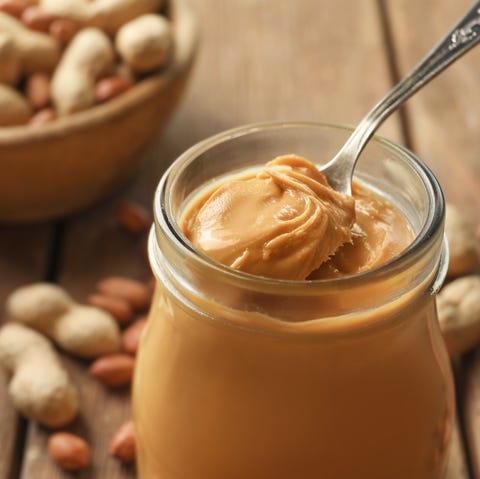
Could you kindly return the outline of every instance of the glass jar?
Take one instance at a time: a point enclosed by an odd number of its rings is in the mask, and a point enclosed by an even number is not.
[[[355,171],[357,180],[392,203],[409,221],[416,238],[406,251],[378,269],[336,280],[291,281],[260,278],[222,266],[197,251],[183,235],[178,221],[193,192],[219,177],[263,164],[278,155],[295,153],[321,165],[330,159],[350,134],[349,128],[303,123],[251,125],[228,131],[197,144],[181,156],[162,177],[155,198],[155,226],[149,240],[150,263],[157,278],[157,288],[138,356],[133,396],[138,446],[139,479],[440,479],[444,472],[454,411],[453,385],[450,365],[437,320],[434,295],[444,278],[447,254],[443,239],[444,202],[440,188],[430,171],[409,151],[384,139],[374,138],[365,149]]]

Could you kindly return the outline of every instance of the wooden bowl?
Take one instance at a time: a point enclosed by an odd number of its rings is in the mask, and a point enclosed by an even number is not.
[[[41,126],[30,125],[0,129],[0,222],[20,222],[42,220],[63,216],[82,209],[111,194],[129,180],[137,170],[141,160],[140,152],[152,142],[175,108],[185,87],[194,59],[198,38],[197,20],[186,0],[171,0],[170,10],[174,27],[174,53],[168,67],[160,73],[148,77],[123,94],[109,102]]]

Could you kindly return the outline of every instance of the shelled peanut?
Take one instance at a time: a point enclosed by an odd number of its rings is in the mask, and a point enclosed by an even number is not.
[[[172,48],[172,31],[169,20],[160,13],[167,0],[95,0],[39,0],[33,4],[27,0],[0,0],[0,128],[25,124],[40,125],[111,100],[127,91],[149,74],[159,71],[169,60]]]
[[[138,203],[124,200],[118,203],[116,210],[116,219],[120,226],[129,232],[135,234],[140,234],[147,233],[152,225],[153,219],[151,213]]]
[[[147,322],[147,318],[144,316],[137,319],[128,327],[122,332],[122,350],[127,353],[132,355],[136,355],[139,345],[142,334]]]
[[[67,471],[79,471],[86,468],[90,465],[91,455],[91,450],[90,446],[86,440],[79,436],[68,432],[60,431],[50,435],[47,445],[49,454],[53,460],[58,466]],[[128,464],[134,462],[136,458],[136,446],[135,427],[132,420],[127,420],[118,428],[112,437],[108,445],[108,451],[110,455],[124,464]]]
[[[87,303],[103,308],[115,317],[119,324],[124,325],[131,322],[136,312],[144,312],[148,309],[151,301],[151,291],[149,287],[141,282],[124,276],[113,276],[102,279],[97,283],[95,293],[87,297]],[[121,340],[124,353],[104,355],[93,362],[89,369],[89,373],[105,385],[112,388],[129,385],[132,379],[135,362],[134,358],[145,319],[143,317],[136,320],[123,331]]]
[[[55,462],[63,469],[70,471],[77,471],[86,468],[90,463],[90,455],[91,457],[90,447],[84,439],[74,434],[66,432],[58,432],[51,435],[48,440],[48,451]]]
[[[135,460],[136,452],[136,442],[134,421],[129,420],[122,424],[111,439],[109,446],[109,453],[121,461],[122,463],[127,464]]]
[[[96,286],[96,290],[101,294],[111,297],[122,299],[128,302],[135,311],[144,311],[149,307],[151,299],[151,291],[146,285],[139,281],[123,276],[110,276],[99,281]]]
[[[129,385],[132,381],[135,362],[134,358],[130,355],[123,353],[118,353],[116,354],[106,355],[99,358],[93,362],[89,369],[90,375],[96,378],[106,386],[111,388],[115,388]]]

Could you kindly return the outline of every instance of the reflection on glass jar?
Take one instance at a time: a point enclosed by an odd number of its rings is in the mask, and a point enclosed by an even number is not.
[[[321,165],[327,161],[350,134],[345,128],[316,124],[267,124],[238,128],[202,142],[183,154],[162,178],[155,200],[155,227],[150,237],[150,257],[158,286],[140,348],[134,386],[134,412],[137,430],[139,478],[144,479],[348,479],[441,479],[445,466],[454,410],[453,387],[450,366],[437,321],[434,294],[443,278],[446,252],[442,247],[444,207],[440,188],[430,172],[411,153],[394,144],[378,138],[367,147],[358,164],[357,181],[392,203],[408,219],[416,239],[402,254],[377,269],[350,277],[311,281],[282,281],[251,276],[217,264],[195,250],[182,234],[178,221],[192,193],[219,176],[262,164],[276,156],[292,151]]]

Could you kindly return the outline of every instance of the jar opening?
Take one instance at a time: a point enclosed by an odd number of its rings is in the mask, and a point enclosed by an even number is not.
[[[440,186],[431,171],[414,155],[406,149],[382,137],[376,137],[370,141],[387,159],[384,169],[391,177],[396,174],[405,176],[404,182],[414,179],[424,202],[422,216],[414,219],[415,238],[411,244],[399,255],[375,269],[349,276],[331,279],[308,280],[298,281],[275,279],[253,275],[227,267],[215,261],[196,249],[183,234],[178,222],[179,211],[188,196],[194,189],[215,178],[212,172],[219,172],[217,166],[207,163],[215,161],[208,157],[210,151],[215,151],[215,158],[232,154],[229,150],[237,142],[245,138],[251,139],[249,148],[257,146],[258,152],[254,157],[262,157],[257,165],[272,158],[265,157],[267,153],[261,139],[263,135],[273,132],[278,136],[287,136],[293,132],[294,144],[302,141],[303,134],[295,135],[298,131],[306,130],[309,136],[315,135],[317,130],[324,130],[346,138],[352,129],[348,127],[313,123],[266,123],[249,125],[227,131],[207,139],[192,147],[177,159],[167,171],[160,182],[155,198],[155,218],[157,235],[165,235],[182,251],[183,255],[220,275],[227,281],[254,283],[268,289],[277,288],[282,290],[339,287],[344,288],[373,280],[378,281],[394,275],[415,263],[425,255],[425,250],[432,247],[432,242],[441,243],[444,211],[444,201]],[[373,189],[381,190],[381,185],[372,180],[373,176],[368,170],[362,171],[362,157],[358,164],[358,174],[361,181],[366,180]],[[245,158],[235,155],[225,172],[240,168]],[[418,205],[405,203],[396,206],[403,210],[402,213],[413,216]],[[200,171],[197,162],[204,171],[198,178],[193,177]],[[390,193],[382,191],[389,201],[393,200]],[[375,150],[373,162],[380,153]],[[369,156],[368,145],[363,155]],[[322,159],[327,162],[328,154]],[[408,183],[403,186],[408,190]],[[249,166],[256,163],[250,161]],[[406,175],[407,170],[410,178]]]

